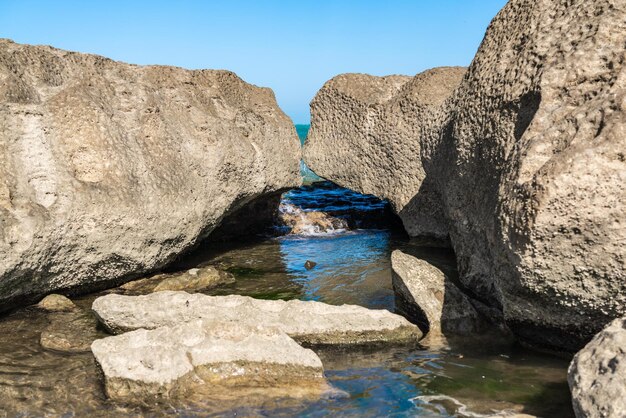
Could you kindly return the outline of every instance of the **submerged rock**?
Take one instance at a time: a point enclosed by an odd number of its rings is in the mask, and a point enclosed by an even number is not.
[[[324,379],[322,362],[313,351],[303,348],[281,331],[245,325],[239,322],[196,320],[179,325],[148,330],[143,329],[95,341],[90,347],[103,374],[106,395],[112,399],[139,403],[161,398],[182,398],[199,393],[209,396],[229,392],[235,397],[238,390],[264,391],[265,395],[294,396],[318,396],[331,388]]]
[[[300,186],[300,146],[292,121],[279,108],[271,90],[247,84],[230,71],[190,70],[175,67],[130,65],[98,56],[65,51],[45,46],[22,45],[0,39],[0,220],[0,311],[59,289],[71,288],[84,292],[120,283],[158,269],[206,237],[245,206],[284,189]],[[245,220],[263,221],[257,211]]]
[[[239,295],[217,296],[179,292],[164,291],[142,296],[127,296],[111,294],[99,298],[94,301],[92,308],[103,325],[114,334],[142,328],[151,329],[163,326],[172,326],[200,318],[218,321],[234,321],[245,325],[271,327],[280,329],[299,342],[314,345],[391,343],[416,342],[422,335],[419,328],[400,316],[385,310],[374,310],[352,305],[336,306],[314,301],[284,300],[263,300]]]
[[[290,234],[301,235],[312,235],[325,234],[348,229],[348,224],[345,220],[331,216],[326,213],[318,211],[305,211],[293,205],[285,203],[281,203],[279,219],[284,225],[290,228]]]
[[[364,76],[341,76],[327,83],[312,102],[311,130],[305,147],[304,160],[317,173],[330,180],[395,201],[409,235],[449,235],[456,254],[462,286],[495,311],[524,343],[555,350],[577,351],[612,319],[626,315],[626,232],[626,156],[626,114],[623,52],[626,41],[626,3],[614,0],[555,2],[512,0],[495,16],[473,61],[457,88],[449,88],[450,96],[439,95],[424,118],[416,117],[414,107],[384,105],[384,113],[379,102],[400,103],[409,95],[405,79],[382,79]],[[381,129],[381,111],[388,120],[404,121],[400,129]],[[403,214],[405,204],[424,200],[431,202]],[[425,90],[415,89],[415,100],[434,98]],[[432,229],[418,227],[424,219]]]
[[[56,314],[52,315],[50,325],[43,330],[40,336],[40,343],[42,347],[52,350],[73,353],[89,351],[92,342],[100,338],[106,337],[108,334],[98,329],[98,321],[91,312],[87,312],[75,311],[77,312]]]
[[[194,268],[183,272],[158,274],[152,277],[129,282],[119,287],[125,292],[135,294],[144,294],[159,291],[169,290],[174,291],[183,290],[189,292],[196,292],[213,288],[225,284],[233,283],[236,280],[232,274],[219,270],[213,266],[203,266],[205,267]]]
[[[363,74],[341,74],[326,83],[311,102],[311,126],[304,149],[304,155],[307,165],[317,174],[340,185],[365,194],[371,194],[390,201],[394,210],[401,218],[405,228],[411,236],[424,235],[446,239],[448,232],[439,197],[430,180],[425,181],[426,176],[421,164],[420,143],[424,128],[432,124],[433,113],[459,84],[466,69],[459,67],[443,67],[426,71],[414,77],[402,76],[375,77]]]
[[[77,307],[70,299],[62,295],[56,294],[50,294],[40,301],[36,306],[40,309],[51,312],[66,312],[75,310]]]
[[[574,410],[578,418],[626,417],[626,317],[615,320],[593,338],[573,359],[568,370],[568,380],[572,395]]]
[[[425,334],[453,333],[463,335],[474,334],[483,328],[483,321],[479,314],[474,308],[468,297],[440,270],[428,262],[404,253],[396,249],[392,254],[391,258],[393,274],[392,279],[393,286],[396,297],[396,304],[398,311],[417,324]]]

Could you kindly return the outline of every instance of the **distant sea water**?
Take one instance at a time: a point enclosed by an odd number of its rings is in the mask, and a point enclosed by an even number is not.
[[[302,146],[303,146],[307,135],[310,128],[310,124],[295,124],[296,131],[299,138]]]
[[[300,163],[300,169],[303,179],[303,184],[311,184],[317,182],[325,180],[318,176],[312,171],[307,167],[303,160]],[[305,124],[296,124],[295,126],[297,134],[300,140],[302,146],[304,146],[305,141],[309,130],[311,125]]]

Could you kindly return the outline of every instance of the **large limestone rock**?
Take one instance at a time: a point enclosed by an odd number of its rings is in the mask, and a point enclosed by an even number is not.
[[[426,174],[437,181],[464,285],[494,306],[501,306],[507,325],[526,342],[547,348],[577,350],[613,318],[626,314],[626,182],[626,70],[624,56],[626,41],[626,2],[610,0],[565,2],[513,0],[495,17],[466,76],[446,106],[448,113],[438,135],[421,147]]]
[[[164,291],[142,296],[128,296],[113,294],[100,297],[94,301],[92,308],[103,325],[113,333],[118,333],[141,328],[152,329],[163,326],[173,326],[200,318],[226,322],[230,321],[253,326],[258,325],[280,329],[298,342],[314,345],[384,343],[418,341],[422,334],[417,326],[413,325],[404,318],[385,310],[373,310],[354,305],[336,306],[314,301],[283,300],[263,300],[239,295],[219,296],[210,296],[202,294],[191,294],[184,292]]]
[[[315,173],[344,187],[389,200],[395,212],[399,214],[408,233],[413,236],[424,235],[445,239],[448,232],[437,193],[426,180],[420,157],[420,140],[423,129],[432,123],[433,113],[458,85],[465,71],[463,67],[443,67],[426,71],[414,77],[398,76],[377,77],[363,74],[342,74],[328,81],[317,94],[311,104],[311,126],[304,149],[305,158],[308,165]]]
[[[152,330],[143,329],[94,341],[91,348],[104,377],[105,393],[110,399],[142,403],[150,400],[184,398],[192,394],[202,393],[208,396],[239,390],[265,390],[270,394],[286,396],[317,396],[330,388],[324,378],[321,360],[313,351],[303,348],[281,331],[249,326],[240,323],[197,320],[171,327],[162,327]]]
[[[572,394],[574,410],[578,418],[603,418],[622,417],[626,416],[626,317],[615,320],[599,333],[575,356],[570,365],[568,373],[568,381]]]
[[[292,122],[277,106],[272,90],[247,84],[231,72],[207,70],[191,71],[174,67],[129,65],[98,56],[64,51],[44,46],[27,46],[0,39],[0,227],[0,310],[58,289],[87,290],[139,276],[161,266],[211,233],[224,218],[257,199],[300,184],[299,167],[300,147]],[[245,219],[258,220],[258,213]]]
[[[396,306],[399,311],[413,322],[419,325],[424,334],[450,334],[471,335],[483,329],[483,322],[481,317],[475,309],[469,299],[441,270],[424,260],[414,257],[399,250],[395,250],[391,255],[392,271],[392,281],[396,299]]]
[[[626,187],[626,75],[624,55],[626,40],[626,2],[613,0],[557,2],[553,1],[511,0],[493,20],[480,47],[461,84],[424,125],[418,118],[411,118],[416,129],[421,126],[421,137],[411,141],[420,149],[421,161],[398,159],[404,170],[389,161],[376,160],[382,178],[406,177],[409,184],[428,184],[437,196],[457,258],[461,281],[478,299],[500,312],[510,329],[528,344],[559,350],[577,351],[611,320],[626,314]],[[323,167],[344,165],[351,168],[368,159],[359,153],[333,153],[312,130],[304,156],[308,164],[322,175],[341,182],[345,175]],[[313,112],[312,127],[319,127],[347,113],[343,108],[332,115]],[[332,145],[338,151],[362,134],[343,130]],[[350,171],[351,184],[369,184],[371,175],[367,169]],[[394,149],[395,143],[380,136],[377,150]],[[323,147],[327,152],[326,159],[333,162],[318,165]],[[412,200],[419,200],[422,190],[412,189]],[[422,220],[420,212],[409,217]],[[400,114],[412,112],[397,108]],[[408,170],[425,174],[410,175]],[[371,188],[370,192],[386,195]],[[355,123],[366,124],[366,118]]]

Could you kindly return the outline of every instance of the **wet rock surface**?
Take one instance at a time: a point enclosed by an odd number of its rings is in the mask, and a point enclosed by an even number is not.
[[[293,206],[283,204],[281,207],[280,221],[291,230],[288,233],[296,235],[306,235],[325,234],[344,231],[348,228],[348,223],[342,219],[333,217],[324,212],[316,211],[305,211]]]
[[[572,393],[574,410],[578,418],[622,417],[626,415],[626,318],[621,318],[613,321],[599,333],[575,356],[570,365],[568,373],[568,380]]]
[[[265,390],[266,394],[301,397],[306,396],[318,396],[330,388],[324,379],[322,362],[313,351],[303,348],[281,331],[261,328],[240,323],[196,320],[179,325],[148,330],[142,329],[96,341],[92,345],[92,350],[104,377],[106,394],[111,399],[135,402],[145,402],[159,398],[184,398],[192,393],[215,394],[236,390]]]
[[[93,341],[109,336],[108,334],[99,328],[99,322],[91,312],[78,310],[70,313],[58,313],[50,315],[50,324],[41,332],[40,339],[40,343],[43,348],[62,352],[73,353],[88,352]]]
[[[75,310],[77,307],[70,299],[62,295],[56,294],[52,294],[47,296],[39,302],[36,306],[40,309],[50,312],[66,312]]]
[[[201,267],[190,269],[186,271],[175,273],[162,273],[148,278],[131,281],[119,287],[126,294],[144,294],[153,292],[166,290],[177,291],[183,290],[189,292],[197,292],[203,290],[207,290],[221,285],[233,283],[235,279],[233,275],[227,272],[222,271],[213,266],[201,266]]]
[[[485,328],[484,320],[474,308],[470,300],[441,270],[424,260],[414,257],[399,250],[395,250],[392,254],[391,258],[393,274],[392,278],[394,290],[396,294],[396,304],[398,311],[417,324],[424,333],[429,335],[448,334],[470,335],[476,333]]]
[[[227,217],[257,199],[300,184],[300,146],[292,121],[279,109],[272,91],[245,83],[231,71],[191,70],[164,66],[139,66],[114,61],[103,57],[60,50],[45,46],[27,46],[0,39],[0,125],[0,252],[0,311],[29,302],[60,288],[84,292],[120,283],[158,269],[207,236]]]
[[[418,327],[412,324],[402,317],[385,310],[374,310],[352,305],[335,306],[319,302],[294,300],[287,301],[277,300],[262,300],[238,295],[222,296],[212,296],[165,291],[142,296],[106,295],[95,300],[91,307],[103,325],[114,334],[142,328],[151,329],[163,326],[175,326],[198,318],[225,321],[233,321],[244,324],[276,328],[281,330],[300,343],[312,345],[386,344],[416,342],[423,335]]]

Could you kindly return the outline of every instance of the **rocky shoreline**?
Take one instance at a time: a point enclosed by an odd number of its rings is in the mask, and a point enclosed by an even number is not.
[[[313,301],[260,299],[237,295],[209,296],[198,292],[235,283],[234,275],[210,265],[173,273],[156,273],[203,242],[237,240],[280,217],[292,235],[313,235],[356,228],[368,222],[348,223],[341,208],[334,214],[279,203],[283,191],[301,186],[301,150],[294,126],[278,106],[271,90],[248,84],[231,72],[126,64],[98,56],[0,40],[0,265],[0,312],[35,303],[50,322],[40,331],[39,344],[47,350],[72,354],[93,353],[108,400],[124,403],[176,402],[189,396],[312,399],[343,394],[330,385],[317,349],[330,346],[345,349],[421,343],[446,347],[446,338],[473,335],[495,329],[535,349],[574,356],[567,373],[577,417],[619,417],[626,414],[626,261],[624,215],[626,211],[626,66],[626,4],[613,0],[560,2],[512,0],[494,18],[470,67],[432,68],[413,77],[341,74],[326,82],[311,104],[311,129],[303,151],[304,163],[327,181],[389,201],[409,236],[446,242],[453,249],[459,275],[453,277],[420,257],[397,249],[390,255],[397,312]],[[87,293],[111,288],[87,309],[62,296]],[[318,263],[307,259],[305,269],[315,269]]]
[[[375,77],[358,74],[343,74],[326,83],[311,104],[311,129],[303,154],[308,167],[329,180],[391,200],[411,236],[449,237],[457,258],[461,291],[490,309],[493,322],[503,322],[523,342],[541,349],[572,352],[578,350],[611,320],[626,315],[625,231],[623,227],[626,177],[624,122],[623,46],[626,39],[624,6],[611,1],[562,3],[515,0],[508,3],[492,22],[470,68],[436,68],[413,77]],[[424,221],[431,229],[419,226]]]

